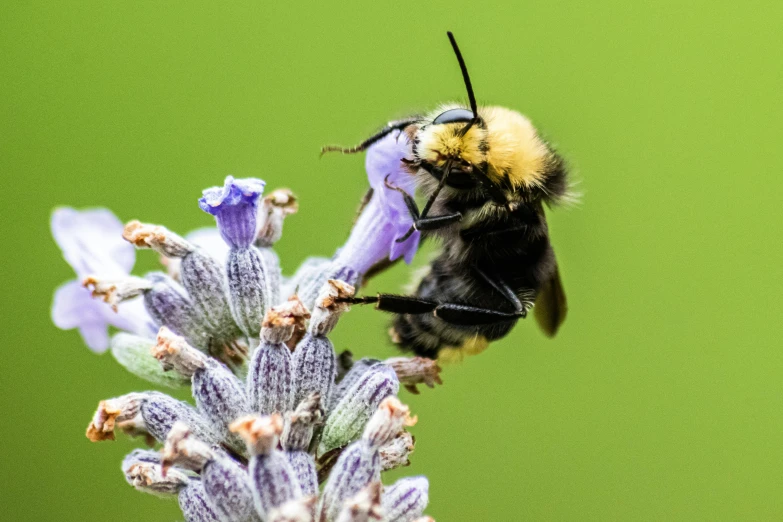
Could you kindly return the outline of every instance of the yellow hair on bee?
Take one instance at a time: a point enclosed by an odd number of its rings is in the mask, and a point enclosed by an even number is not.
[[[439,167],[443,166],[448,159],[460,159],[472,164],[477,164],[484,161],[485,156],[481,149],[481,143],[486,137],[486,130],[474,125],[465,136],[459,136],[466,123],[453,123],[453,124],[431,125],[424,128],[418,135],[419,143],[417,150],[419,158]],[[434,111],[431,119],[445,111],[459,107],[459,105],[444,105]]]
[[[536,130],[530,121],[518,112],[502,107],[483,107],[478,112],[487,125],[488,152],[487,159],[489,168],[487,174],[493,182],[500,182],[506,175],[513,187],[540,185],[543,180],[550,151],[546,144],[540,139]]]
[[[464,136],[460,135],[466,123],[456,123],[426,126],[419,133],[418,155],[420,159],[442,168],[448,159],[459,160],[475,165],[486,162],[488,166],[487,175],[491,181],[499,184],[507,179],[513,187],[541,185],[546,171],[550,150],[540,138],[536,130],[530,121],[518,112],[503,107],[492,106],[479,108],[479,115],[486,126],[473,125]],[[441,113],[460,106],[451,104],[439,107],[433,114],[432,118]]]
[[[466,357],[476,355],[482,352],[488,347],[489,343],[487,339],[482,336],[476,335],[469,338],[459,347],[446,347],[441,349],[438,353],[438,362],[442,364],[448,364],[460,362]]]

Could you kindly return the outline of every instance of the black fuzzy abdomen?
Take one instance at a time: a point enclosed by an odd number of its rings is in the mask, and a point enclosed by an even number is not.
[[[509,312],[515,312],[515,306],[481,277],[475,269],[477,267],[493,280],[507,284],[518,297],[531,299],[554,270],[554,256],[549,242],[544,216],[525,207],[520,211],[500,216],[494,221],[487,220],[444,238],[444,246],[440,255],[432,262],[430,272],[420,282],[415,295],[423,299]],[[516,323],[515,319],[489,325],[449,324],[431,314],[399,315],[394,322],[395,339],[403,349],[428,357],[436,357],[441,348],[461,346],[469,339],[478,335],[492,342],[507,335]]]

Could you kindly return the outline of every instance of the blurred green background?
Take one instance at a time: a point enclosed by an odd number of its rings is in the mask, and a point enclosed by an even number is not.
[[[464,96],[459,71],[444,32],[453,29],[464,51],[480,102],[505,105],[529,115],[573,163],[584,197],[581,206],[551,213],[551,229],[570,302],[570,316],[557,340],[546,340],[529,321],[480,356],[445,370],[443,387],[403,398],[420,417],[413,465],[397,474],[425,474],[432,480],[430,513],[438,520],[770,520],[783,518],[783,406],[781,192],[783,185],[780,2],[510,2],[301,4],[251,1],[210,5],[197,2],[3,2],[0,8],[0,177],[6,205],[2,213],[2,316],[0,489],[5,520],[177,520],[177,505],[135,492],[123,481],[118,463],[137,441],[90,444],[83,433],[98,400],[147,387],[106,356],[96,356],[84,347],[76,331],[60,332],[49,321],[53,288],[73,275],[49,235],[49,214],[54,205],[107,206],[123,218],[163,223],[180,233],[212,222],[195,204],[202,188],[221,183],[225,175],[265,177],[270,187],[289,186],[301,197],[301,213],[289,220],[279,251],[289,272],[309,254],[329,255],[344,239],[366,184],[362,157],[317,157],[322,143],[354,144],[388,120]],[[392,356],[386,333],[387,317],[368,308],[351,311],[334,335],[336,345],[362,355]],[[374,282],[366,291],[399,291],[412,269],[400,265]],[[156,256],[141,252],[137,268],[153,268]]]

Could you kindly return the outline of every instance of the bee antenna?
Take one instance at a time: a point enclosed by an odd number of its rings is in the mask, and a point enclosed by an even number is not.
[[[452,32],[448,30],[447,35],[458,60],[469,99],[471,109],[474,116],[474,120],[478,120],[477,104],[469,75],[465,62]]]

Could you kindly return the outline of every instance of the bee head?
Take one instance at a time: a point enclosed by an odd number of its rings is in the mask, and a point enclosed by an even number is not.
[[[414,143],[414,152],[421,167],[445,185],[458,190],[479,190],[497,204],[507,206],[511,199],[544,199],[553,201],[564,196],[567,189],[563,161],[540,136],[529,120],[517,112],[500,107],[483,107],[479,112],[466,65],[453,35],[449,31],[448,36],[459,63],[470,104],[469,109],[459,105],[447,105],[440,108],[419,124]]]
[[[417,134],[415,148],[417,157],[423,168],[439,180],[446,174],[446,185],[456,189],[471,189],[479,186],[479,177],[486,162],[486,127],[481,119],[476,120],[470,110],[456,106],[446,106],[436,111],[434,117],[428,118],[429,123],[423,124]]]

